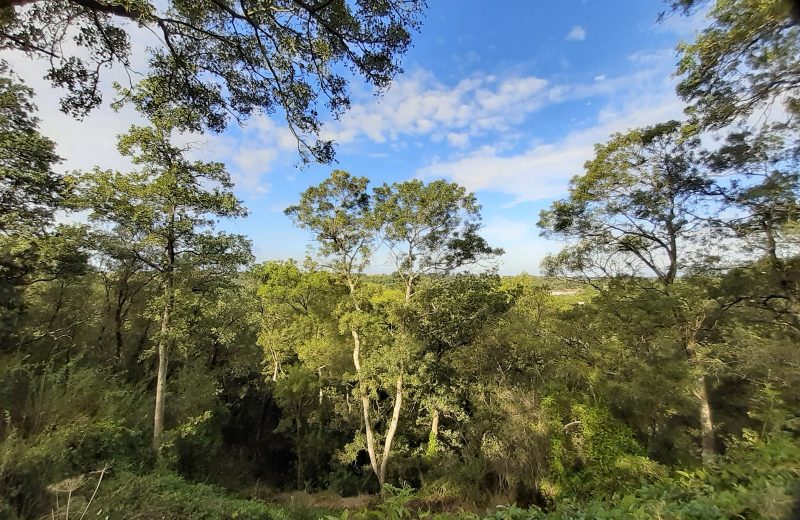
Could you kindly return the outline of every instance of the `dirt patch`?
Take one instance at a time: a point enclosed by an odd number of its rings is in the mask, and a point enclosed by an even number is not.
[[[270,501],[281,504],[292,505],[298,505],[313,508],[337,510],[341,510],[345,509],[356,510],[372,506],[379,501],[379,497],[372,495],[360,495],[347,497],[343,497],[333,492],[326,492],[310,493],[303,491],[289,491],[278,493],[270,497]]]

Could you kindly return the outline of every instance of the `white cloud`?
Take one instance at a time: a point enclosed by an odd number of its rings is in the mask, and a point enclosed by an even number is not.
[[[629,60],[642,66],[634,74],[613,78],[600,74],[587,83],[569,84],[555,84],[535,76],[508,75],[500,78],[491,75],[464,79],[453,86],[444,85],[430,71],[420,70],[397,79],[384,95],[353,106],[339,121],[330,123],[323,129],[322,137],[346,145],[365,139],[378,144],[388,143],[396,150],[406,146],[407,137],[423,137],[434,142],[445,142],[455,150],[464,149],[473,138],[485,137],[502,132],[506,145],[512,145],[517,134],[513,131],[532,114],[548,106],[571,100],[614,95],[633,87],[660,81],[670,76],[666,69],[672,67],[674,51],[632,55]]]
[[[82,122],[60,111],[59,100],[63,93],[43,79],[48,65],[47,61],[33,60],[21,53],[9,52],[5,57],[19,76],[35,90],[41,131],[57,143],[57,152],[64,160],[60,167],[61,171],[86,170],[95,167],[125,171],[134,168],[129,159],[121,156],[117,150],[117,136],[125,132],[133,124],[147,124],[145,120],[130,106],[125,106],[117,113],[108,104],[114,94],[112,84],[116,81],[126,85],[129,78],[121,66],[102,71],[100,89],[104,96],[104,104],[93,111]],[[241,196],[264,194],[270,186],[263,177],[280,161],[292,162],[296,159],[297,142],[285,124],[276,122],[266,116],[255,116],[240,129],[233,127],[226,134],[186,134],[174,136],[175,143],[192,146],[193,150],[190,155],[198,159],[225,162],[231,174]],[[131,37],[131,54],[133,71],[146,70],[146,47],[158,45],[158,38],[151,32],[129,24],[127,28]],[[66,52],[82,51],[73,47]],[[135,73],[131,79],[135,81],[139,78]]]
[[[469,142],[469,135],[465,133],[456,133],[452,132],[447,135],[447,140],[450,145],[456,148],[462,148],[466,147]]]
[[[20,52],[8,51],[4,57],[10,64],[14,72],[35,90],[41,132],[57,142],[57,153],[65,160],[60,166],[61,171],[83,170],[95,167],[125,170],[131,167],[130,161],[118,154],[116,146],[117,135],[125,132],[133,124],[142,122],[141,118],[131,107],[125,107],[118,112],[111,109],[107,103],[114,97],[113,82],[128,84],[129,77],[121,66],[101,70],[100,90],[104,96],[104,104],[90,113],[82,122],[61,112],[59,101],[66,91],[53,87],[51,83],[44,79],[50,62],[43,60],[35,60]],[[146,48],[156,44],[157,40],[151,32],[129,23],[125,25],[130,35],[131,49],[131,66],[134,71],[144,70],[146,66]],[[85,56],[85,52],[70,41],[64,45],[64,53],[73,53],[79,56]],[[138,76],[133,72],[131,80],[136,81]]]
[[[266,177],[278,163],[287,164],[296,158],[297,141],[287,126],[278,123],[266,116],[255,116],[234,134],[206,134],[202,136],[189,136],[202,139],[194,147],[193,155],[202,160],[221,161],[225,163],[233,179],[240,196],[247,198],[261,196],[269,190],[269,183]]]
[[[383,97],[353,106],[338,122],[330,123],[323,131],[322,137],[344,145],[364,137],[375,143],[396,142],[405,136],[427,136],[435,140],[445,140],[455,148],[463,147],[470,136],[482,135],[490,131],[501,131],[521,122],[526,116],[550,102],[547,80],[532,76],[513,76],[499,80],[492,76],[465,79],[451,87],[441,84],[430,71],[420,71],[398,79]]]
[[[565,195],[570,177],[582,172],[583,164],[592,157],[594,144],[607,141],[610,134],[649,124],[682,117],[683,104],[676,97],[673,84],[655,71],[640,71],[630,76],[612,79],[586,86],[569,86],[559,90],[557,98],[570,98],[605,94],[609,95],[609,101],[597,113],[591,126],[571,131],[561,139],[549,142],[538,140],[522,152],[510,154],[497,147],[485,146],[469,153],[434,162],[418,170],[417,175],[423,178],[449,178],[473,191],[489,191],[506,194],[511,197],[511,204],[555,198]]]
[[[564,38],[568,41],[585,41],[587,33],[583,27],[579,26],[574,26]]]

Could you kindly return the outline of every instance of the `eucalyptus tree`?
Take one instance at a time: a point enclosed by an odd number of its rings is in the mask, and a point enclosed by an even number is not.
[[[160,329],[157,342],[158,365],[154,417],[153,449],[160,454],[164,429],[168,362],[171,348],[179,337],[179,327],[175,323],[182,291],[189,291],[229,280],[240,266],[250,261],[250,244],[244,237],[215,231],[214,226],[217,219],[244,216],[247,212],[231,191],[232,185],[229,175],[222,164],[188,160],[186,150],[170,143],[170,121],[160,120],[147,127],[133,127],[119,139],[119,150],[139,168],[127,173],[97,169],[82,174],[77,181],[77,206],[90,210],[90,221],[97,226],[114,232],[124,239],[127,250],[157,276],[163,295],[158,303],[160,310]]]
[[[678,49],[680,56],[677,73],[680,79],[677,89],[679,95],[690,104],[688,111],[703,127],[719,128],[734,122],[742,121],[759,109],[766,110],[774,103],[780,103],[791,114],[797,117],[800,107],[800,3],[795,0],[714,0],[708,11],[709,24],[697,36],[694,42],[681,44]],[[710,3],[706,0],[672,0],[673,8],[690,11]]]
[[[613,135],[607,143],[595,146],[595,157],[585,163],[585,173],[571,179],[568,198],[554,202],[550,208],[542,211],[538,224],[545,236],[576,241],[575,245],[548,259],[545,264],[554,270],[609,276],[621,274],[650,274],[664,285],[672,284],[676,279],[685,251],[686,240],[703,225],[701,201],[709,182],[697,165],[695,149],[698,139],[685,138],[679,122],[671,122]]]
[[[541,212],[539,224],[546,236],[575,240],[576,244],[545,260],[546,267],[553,271],[582,273],[587,276],[630,277],[653,276],[657,282],[651,297],[664,299],[666,308],[675,314],[674,326],[681,329],[675,340],[692,366],[698,369],[695,387],[702,433],[703,456],[707,458],[715,452],[714,429],[705,373],[698,365],[699,335],[710,312],[702,298],[684,297],[673,288],[680,269],[689,252],[689,244],[693,237],[707,232],[705,199],[711,183],[700,167],[697,153],[698,139],[687,137],[678,122],[673,121],[612,136],[608,143],[596,146],[594,158],[585,164],[585,174],[572,178],[568,199],[554,202],[551,208]],[[648,290],[647,284],[639,284]]]
[[[474,195],[458,184],[439,180],[426,184],[418,179],[389,185],[385,184],[374,190],[375,208],[375,217],[379,227],[379,239],[386,248],[404,287],[404,307],[408,306],[415,293],[416,285],[423,277],[434,275],[446,275],[462,267],[474,264],[501,254],[503,250],[491,248],[478,233],[481,223],[480,207]],[[438,430],[440,405],[436,405],[437,398],[433,396],[428,405],[431,421],[431,431],[429,441],[429,451],[435,451]],[[397,384],[398,392],[402,387],[402,366]]]
[[[320,266],[334,274],[348,290],[349,302],[341,317],[341,328],[350,333],[352,340],[352,356],[365,433],[366,447],[372,469],[382,489],[386,478],[386,471],[402,402],[402,375],[400,385],[395,394],[392,419],[383,441],[382,455],[377,452],[374,427],[371,415],[371,398],[367,380],[367,369],[362,363],[365,348],[366,330],[369,326],[369,297],[364,285],[364,272],[373,257],[377,230],[370,197],[367,189],[369,181],[364,177],[354,177],[342,170],[336,170],[318,186],[312,186],[302,193],[299,203],[286,209],[285,213],[300,227],[311,231],[318,245],[317,260]]]
[[[336,116],[349,107],[347,68],[382,90],[400,70],[398,59],[409,46],[412,32],[418,29],[424,0],[366,0],[353,3],[342,0],[254,0],[235,2],[216,0],[197,2],[134,0],[127,2],[100,0],[1,0],[0,5],[0,48],[21,50],[33,57],[48,60],[47,80],[67,91],[61,102],[63,111],[81,117],[103,102],[99,84],[102,70],[114,65],[124,67],[130,77],[142,71],[133,71],[131,33],[135,28],[155,34],[160,42],[148,48],[146,77],[140,89],[123,88],[123,97],[131,100],[148,116],[166,110],[199,116],[183,120],[184,126],[221,131],[231,116],[241,120],[256,112],[272,113],[281,109],[298,140],[301,156],[328,162],[332,157],[331,142],[318,140],[321,104]]]
[[[334,171],[329,179],[303,193],[299,204],[286,210],[299,226],[312,231],[319,245],[320,263],[338,275],[350,292],[352,313],[342,316],[353,337],[353,360],[359,382],[365,428],[366,442],[371,464],[381,486],[385,483],[387,467],[402,411],[406,377],[415,351],[412,330],[405,324],[403,315],[414,295],[416,283],[424,276],[437,273],[446,274],[460,267],[500,253],[489,247],[477,233],[480,223],[479,207],[474,196],[458,185],[439,181],[426,185],[419,180],[380,186],[370,197],[367,178],[355,178],[343,171]],[[393,402],[391,415],[387,422],[382,454],[378,456],[370,413],[370,399],[366,389],[362,364],[365,334],[370,318],[370,309],[373,318],[382,313],[388,325],[383,328],[393,345],[390,350],[377,345],[371,350],[384,352],[382,363],[387,373],[393,373]],[[372,302],[363,283],[363,273],[379,244],[385,245],[403,283],[402,313],[385,302]],[[438,421],[432,417],[434,427]]]
[[[385,184],[375,189],[375,208],[376,218],[380,223],[380,241],[386,246],[397,273],[404,285],[405,302],[409,301],[413,295],[416,282],[423,277],[435,274],[444,275],[458,269],[503,254],[501,249],[491,248],[478,233],[481,225],[480,207],[474,195],[458,184],[439,180],[426,184],[418,179],[389,185]]]

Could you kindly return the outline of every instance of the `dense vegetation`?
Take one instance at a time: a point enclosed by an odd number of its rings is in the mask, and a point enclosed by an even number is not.
[[[125,30],[110,24],[113,17],[133,18],[173,35],[175,46],[152,54],[152,76],[120,92],[151,121],[119,137],[119,153],[132,158],[133,171],[95,170],[58,175],[55,143],[39,132],[31,92],[4,66],[0,94],[0,519],[66,518],[444,518],[551,519],[596,518],[789,518],[800,478],[800,226],[800,134],[797,127],[800,35],[791,2],[776,0],[717,0],[697,41],[681,47],[679,94],[690,103],[686,122],[671,121],[610,136],[571,184],[569,194],[538,216],[543,234],[568,240],[569,245],[544,263],[548,276],[499,277],[491,267],[502,252],[481,237],[481,210],[474,195],[455,183],[411,181],[375,186],[340,169],[301,194],[285,214],[315,240],[309,258],[253,264],[248,238],[218,231],[218,221],[247,214],[222,163],[195,161],[173,138],[186,128],[218,130],[225,126],[219,114],[281,105],[301,134],[318,130],[315,89],[332,87],[334,108],[346,108],[345,83],[329,67],[346,60],[380,86],[388,83],[414,23],[418,2],[358,2],[356,13],[347,2],[285,3],[307,25],[307,35],[258,10],[236,11],[222,3],[177,4],[163,14],[147,3],[47,2],[26,11],[22,2],[0,2],[3,45],[35,53],[58,33],[36,29],[73,24],[114,37],[102,43],[87,37],[94,59],[127,59]],[[61,55],[51,71],[53,81],[69,87],[64,107],[71,112],[87,111],[99,102],[84,63]],[[245,85],[253,96],[219,86],[242,79],[242,60],[257,70],[273,60],[285,67]],[[217,47],[230,49],[214,83],[197,83]],[[229,16],[251,25],[244,34],[215,34]],[[394,262],[392,275],[367,275],[378,254]],[[783,102],[781,115],[751,125],[754,112]],[[242,54],[276,33],[283,46],[263,48],[255,58]],[[328,143],[300,147],[318,159],[331,157]],[[57,223],[56,213],[81,212],[80,224]],[[297,64],[313,78],[306,83],[290,76]],[[366,39],[362,23],[379,32],[383,38]],[[296,89],[284,96],[281,86],[293,80]],[[691,9],[698,2],[678,1],[673,7]]]

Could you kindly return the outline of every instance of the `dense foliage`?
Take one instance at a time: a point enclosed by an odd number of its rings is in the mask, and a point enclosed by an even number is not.
[[[174,20],[162,20],[148,3],[61,2],[36,2],[21,15],[21,2],[0,3],[0,27],[29,47],[52,33],[31,31],[38,21],[85,24],[101,12],[91,33],[119,15],[168,29],[181,20],[192,24],[172,42],[179,46],[153,55],[155,74],[130,93],[151,121],[119,137],[119,151],[132,159],[132,172],[97,169],[59,176],[53,142],[39,132],[30,90],[8,73],[0,81],[0,519],[26,520],[46,517],[174,519],[394,518],[489,519],[785,518],[792,513],[800,474],[800,225],[800,146],[796,117],[797,26],[786,4],[773,0],[719,0],[709,10],[710,26],[682,49],[680,93],[693,103],[687,122],[669,121],[608,136],[565,195],[540,214],[542,232],[570,243],[544,263],[549,277],[497,275],[495,261],[503,252],[481,236],[481,208],[474,195],[455,183],[413,180],[370,188],[370,180],[339,170],[304,192],[285,213],[314,240],[308,259],[253,262],[248,239],[217,230],[218,221],[246,215],[223,163],[194,161],[174,137],[182,129],[232,102],[239,111],[275,102],[280,90],[269,90],[264,99],[209,98],[208,111],[189,102],[199,91],[172,98],[162,81],[182,45],[253,51],[254,41],[286,28],[269,10],[229,11],[224,3],[173,5]],[[300,47],[273,49],[257,59],[284,59],[283,80],[303,60],[303,71],[343,88],[327,67],[346,58],[384,84],[396,69],[391,57],[408,42],[396,19],[417,2],[267,2],[318,20]],[[222,17],[258,18],[243,42],[197,32]],[[753,126],[746,117],[778,97],[788,105],[782,116]],[[333,35],[343,29],[358,41],[370,27],[384,35],[359,53]],[[299,82],[301,103],[288,112],[313,133],[316,119],[302,119],[315,100]],[[394,265],[392,274],[368,274],[381,253]],[[55,224],[58,212],[82,212],[81,224]],[[125,35],[113,31],[108,45],[127,45]],[[181,110],[160,110],[157,99],[174,101]],[[740,39],[753,38],[743,55]]]

